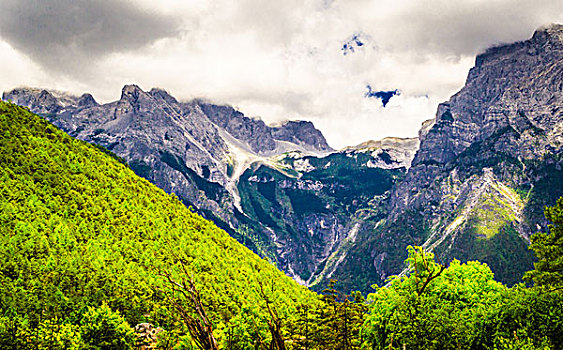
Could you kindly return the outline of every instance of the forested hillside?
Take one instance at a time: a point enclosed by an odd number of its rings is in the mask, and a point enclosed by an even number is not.
[[[218,341],[242,348],[253,346],[260,338],[266,344],[271,337],[267,321],[271,319],[265,300],[284,319],[291,318],[300,303],[316,303],[316,296],[252,253],[210,222],[189,211],[182,203],[135,174],[118,159],[87,143],[73,139],[39,117],[20,107],[1,102],[0,110],[0,348],[53,348],[94,347],[105,327],[116,336],[105,348],[124,348],[132,339],[132,327],[139,323],[149,322],[165,330],[171,342],[181,342],[188,332],[165,293],[175,300],[183,300],[183,296],[174,292],[168,277],[177,282],[194,280],[202,302],[213,322],[213,331]]]

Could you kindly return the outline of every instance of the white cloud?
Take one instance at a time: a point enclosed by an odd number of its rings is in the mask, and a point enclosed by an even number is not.
[[[528,39],[536,27],[549,22],[563,21],[563,5],[557,0],[467,0],[459,1],[435,0],[399,0],[387,2],[373,0],[299,1],[231,0],[195,1],[168,0],[158,2],[142,0],[129,19],[153,7],[161,37],[150,36],[142,47],[119,47],[90,56],[81,69],[61,73],[26,59],[24,65],[17,62],[24,55],[35,56],[21,48],[19,53],[5,43],[0,55],[0,61],[17,66],[25,73],[2,80],[2,89],[7,84],[53,86],[78,93],[89,91],[99,100],[108,101],[119,97],[121,85],[134,82],[146,89],[156,86],[163,87],[180,99],[203,97],[219,103],[232,104],[251,116],[259,116],[268,122],[289,119],[311,119],[323,132],[333,148],[387,136],[415,136],[423,120],[433,117],[437,105],[461,87],[477,52],[496,43]],[[364,99],[367,84],[379,90],[401,90],[401,95],[393,97],[385,109],[377,99]],[[341,50],[342,42],[359,32],[365,44],[345,57]],[[162,19],[172,18],[170,29],[162,27]],[[70,51],[77,60],[84,59],[84,54]]]
[[[0,65],[2,68],[2,77],[0,80],[0,87],[5,90],[14,87],[13,85],[23,84],[22,83],[35,85],[44,80],[45,76],[40,67],[24,55],[16,51],[7,43],[0,40]]]

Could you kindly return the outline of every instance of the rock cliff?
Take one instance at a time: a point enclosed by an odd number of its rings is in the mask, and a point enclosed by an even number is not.
[[[445,261],[455,257],[462,260],[477,259],[488,263],[501,281],[509,283],[519,282],[524,271],[531,268],[532,256],[526,248],[531,233],[548,228],[542,214],[544,205],[553,205],[557,197],[563,195],[563,176],[561,172],[561,154],[563,150],[563,25],[552,25],[536,31],[530,40],[494,47],[477,56],[474,67],[469,72],[465,86],[448,101],[439,105],[435,119],[424,124],[420,134],[420,147],[405,178],[393,189],[389,199],[386,217],[376,229],[367,229],[359,239],[364,240],[364,247],[354,247],[353,258],[342,266],[336,275],[356,286],[361,279],[382,283],[389,275],[401,272],[406,244],[418,244],[435,251]],[[354,272],[359,272],[360,277],[348,278]]]

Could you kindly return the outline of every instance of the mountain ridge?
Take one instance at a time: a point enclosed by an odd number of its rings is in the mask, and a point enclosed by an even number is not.
[[[367,142],[335,151],[330,148],[319,131],[306,121],[267,126],[263,121],[251,118],[229,106],[219,106],[200,101],[180,102],[159,88],[146,92],[135,86],[124,88],[122,99],[113,103],[108,121],[95,111],[103,108],[87,97],[83,98],[94,113],[69,112],[57,104],[53,96],[35,90],[37,102],[23,93],[21,100],[40,112],[70,134],[104,146],[126,159],[136,172],[183,199],[205,213],[233,236],[260,254],[271,258],[285,272],[303,284],[322,289],[329,278],[336,278],[352,289],[369,290],[372,283],[383,283],[389,276],[403,271],[407,245],[416,244],[429,248],[446,261],[456,257],[463,261],[477,259],[488,263],[501,281],[510,284],[520,280],[522,272],[530,268],[533,260],[527,248],[529,236],[534,229],[546,229],[547,223],[541,214],[544,205],[552,205],[557,195],[562,195],[563,113],[563,25],[553,25],[537,30],[530,40],[491,48],[477,56],[463,88],[438,107],[435,118],[424,122],[417,138],[406,139],[392,138]],[[152,115],[156,124],[172,125],[166,132],[146,123]],[[115,132],[123,132],[124,145],[116,144]],[[17,93],[4,93],[4,99],[17,97]],[[108,128],[97,128],[100,123],[107,123]]]
[[[396,153],[391,144],[366,150],[334,151],[310,121],[288,121],[269,126],[260,120],[248,117],[229,106],[219,106],[200,101],[180,102],[162,89],[155,88],[144,92],[138,85],[125,85],[119,100],[100,105],[90,95],[74,96],[58,92],[54,95],[43,89],[16,89],[3,94],[3,99],[28,106],[74,137],[103,146],[125,160],[137,174],[156,184],[167,192],[176,194],[186,205],[191,206],[259,254],[270,258],[291,276],[306,284],[312,274],[319,273],[323,263],[354,232],[348,222],[351,211],[339,209],[341,199],[353,205],[367,193],[348,193],[354,179],[350,178],[343,182],[335,181],[330,169],[333,163],[337,172],[345,164],[352,166],[358,175],[375,168],[375,176],[384,176],[385,189],[393,180],[391,173],[402,174],[408,166],[417,144],[411,140]],[[308,198],[316,203],[315,210],[303,210],[300,198]],[[324,189],[325,193],[319,203],[315,190]],[[279,182],[267,185],[275,172]],[[376,173],[378,168],[390,170],[390,174]],[[56,96],[64,96],[65,101],[59,101]],[[365,176],[364,183],[371,180]]]

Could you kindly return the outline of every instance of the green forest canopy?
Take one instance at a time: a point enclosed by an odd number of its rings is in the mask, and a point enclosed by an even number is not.
[[[89,144],[73,139],[41,118],[20,107],[0,102],[0,348],[28,346],[40,327],[45,332],[57,332],[64,324],[70,334],[82,332],[77,327],[91,308],[107,307],[120,315],[131,326],[141,322],[150,322],[167,330],[179,330],[179,338],[185,332],[158,289],[168,287],[162,273],[170,273],[179,280],[183,275],[181,268],[182,262],[193,276],[206,306],[214,321],[214,334],[223,343],[228,337],[236,338],[241,347],[253,343],[257,337],[269,338],[265,300],[259,293],[260,283],[282,318],[290,317],[299,303],[315,303],[316,295],[287,277],[266,260],[261,259],[208,221],[191,212],[177,199],[137,176],[125,165]]]

